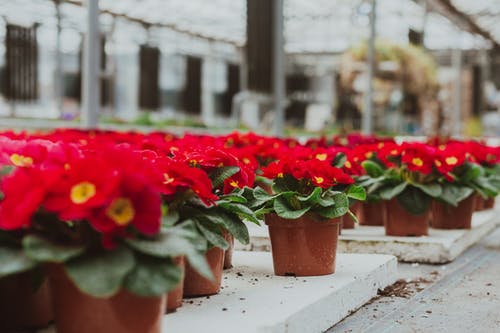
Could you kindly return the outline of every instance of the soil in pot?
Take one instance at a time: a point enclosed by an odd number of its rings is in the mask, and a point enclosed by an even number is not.
[[[54,318],[51,306],[49,284],[45,279],[41,284],[37,286],[36,278],[36,273],[32,272],[26,272],[5,277],[0,279],[0,332],[9,332],[45,328]]]
[[[282,218],[274,214],[267,214],[265,217],[265,222],[268,226],[270,235],[274,269],[275,274],[281,276],[314,276],[332,274],[335,270],[335,262],[339,229],[342,218],[330,219],[321,219],[318,215],[306,214],[300,218],[292,220]]]
[[[224,260],[224,250],[217,247],[213,247],[207,251],[206,258],[214,277],[214,282],[200,275],[186,262],[186,269],[184,281],[184,287],[183,291],[184,297],[193,297],[213,295],[219,293],[221,285]]]
[[[234,236],[228,232],[226,230],[223,235],[225,239],[229,244],[229,248],[225,250],[224,257],[224,262],[223,269],[229,269],[233,267],[232,263],[232,259],[234,246]]]
[[[175,311],[178,308],[182,306],[184,280],[184,279],[184,278],[179,282],[178,286],[167,294],[167,304],[166,313],[170,313]],[[181,256],[174,258],[174,262],[177,266],[181,268],[184,277],[185,271],[185,257]]]
[[[129,333],[161,333],[161,322],[165,311],[166,297],[140,297],[123,290],[109,298],[95,298],[80,291],[68,277],[61,266],[50,266],[49,271],[53,306],[55,314],[55,324],[57,333],[108,333],[112,332]]]
[[[358,220],[360,225],[371,226],[384,226],[387,214],[386,210],[386,206],[383,201],[371,202],[367,202],[362,203],[362,208],[359,210],[360,214],[355,216],[359,219]]]
[[[385,234],[388,236],[423,236],[428,235],[429,223],[431,215],[431,206],[425,213],[418,215],[414,215],[408,212],[396,199],[394,199],[385,202],[387,217],[385,223]]]
[[[460,201],[457,207],[441,202],[434,200],[432,204],[433,214],[432,227],[439,229],[471,229],[471,224],[472,216],[475,206],[475,198],[472,194],[467,199]]]

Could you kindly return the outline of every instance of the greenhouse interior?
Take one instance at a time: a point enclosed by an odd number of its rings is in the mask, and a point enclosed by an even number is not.
[[[500,192],[500,0],[0,0],[0,157],[0,333],[160,333],[239,332],[246,333],[393,332],[500,332],[500,205],[494,201]]]

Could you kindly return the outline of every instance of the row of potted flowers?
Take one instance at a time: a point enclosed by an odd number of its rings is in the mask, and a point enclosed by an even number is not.
[[[303,144],[293,139],[283,139],[236,133],[225,136],[176,136],[166,133],[147,134],[67,130],[34,134],[5,132],[0,137],[0,289],[10,296],[0,299],[0,330],[45,325],[55,317],[57,332],[159,332],[166,301],[170,310],[180,305],[182,298],[213,294],[219,291],[223,264],[230,266],[231,244],[234,238],[248,244],[249,236],[244,221],[256,223],[264,219],[270,230],[275,271],[276,275],[320,275],[334,273],[336,245],[340,225],[361,212],[354,202],[365,199],[365,189],[370,203],[364,206],[365,215],[376,216],[366,208],[380,200],[397,203],[391,208],[384,204],[388,234],[405,221],[423,215],[427,224],[429,207],[440,205],[430,198],[440,199],[449,211],[474,193],[493,198],[498,191],[498,149],[473,142],[457,142],[399,145],[388,139],[356,136],[331,140],[311,140]],[[409,215],[402,219],[389,218],[389,213],[400,210]],[[36,310],[50,296],[53,306],[43,306],[44,311]],[[434,213],[433,226],[438,221]],[[420,234],[412,229],[408,234]]]

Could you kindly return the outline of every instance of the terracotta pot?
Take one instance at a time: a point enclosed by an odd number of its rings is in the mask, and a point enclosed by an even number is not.
[[[385,227],[385,234],[388,236],[421,236],[428,235],[429,224],[431,209],[430,207],[425,213],[418,215],[414,215],[406,211],[404,207],[400,205],[396,198],[385,202],[387,217],[384,225]]]
[[[475,211],[480,211],[485,210],[485,200],[481,195],[476,193],[474,196],[475,199],[474,208]]]
[[[234,246],[234,236],[225,230],[223,234],[225,239],[229,244],[229,248],[225,251],[224,256],[224,260],[223,269],[229,269],[233,267],[232,263],[232,259]]]
[[[224,258],[224,250],[217,247],[213,247],[207,251],[206,258],[214,277],[214,281],[205,278],[199,274],[186,262],[186,269],[184,281],[184,287],[183,291],[184,297],[194,297],[212,295],[219,293],[221,287]]]
[[[362,215],[363,214],[362,209],[363,209],[362,204],[361,202],[357,201],[351,205],[350,208],[351,212],[357,217]],[[342,229],[354,229],[355,227],[355,223],[353,219],[349,217],[347,217],[342,220]]]
[[[312,276],[332,274],[335,270],[335,262],[339,229],[341,219],[321,219],[318,215],[306,214],[300,218],[292,220],[282,218],[274,214],[265,214],[265,222],[269,228],[272,251],[274,270],[275,274],[281,276]]]
[[[364,202],[361,209],[359,211],[359,215],[356,215],[358,219],[360,225],[371,226],[384,226],[387,214],[386,210],[386,206],[383,201],[379,201],[375,202]]]
[[[472,195],[460,202],[457,207],[434,200],[432,204],[433,214],[432,227],[439,229],[470,229],[471,225],[472,215],[474,211],[475,197]]]
[[[161,324],[166,304],[166,297],[140,297],[123,290],[109,298],[96,298],[81,292],[67,276],[63,269],[59,266],[50,266],[49,273],[51,286],[53,307],[55,312],[55,324],[57,333],[107,333],[111,332],[132,333],[142,332],[147,333],[162,333]]]
[[[0,280],[0,332],[6,332],[19,331],[31,329],[38,329],[47,327],[54,318],[51,305],[49,285],[46,279],[37,290],[34,290],[34,279],[35,277],[33,272],[26,272],[5,277]]]
[[[493,209],[495,205],[495,198],[489,198],[485,200],[484,201],[484,208],[487,209]]]
[[[167,302],[166,313],[170,313],[175,311],[178,308],[182,306],[183,292],[184,281],[185,267],[185,257],[182,256],[174,258],[174,263],[182,269],[183,277],[178,285],[174,290],[170,291],[167,295]]]

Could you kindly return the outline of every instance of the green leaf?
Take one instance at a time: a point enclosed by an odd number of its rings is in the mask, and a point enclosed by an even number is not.
[[[219,187],[223,185],[224,181],[235,174],[240,171],[239,167],[235,166],[225,166],[218,168],[211,172],[209,176],[212,181],[213,187],[215,188]]]
[[[146,256],[142,256],[136,259],[136,264],[132,271],[126,276],[124,285],[127,290],[138,296],[147,297],[160,296],[174,289],[180,282],[182,278],[182,270],[169,259],[160,259]]]
[[[342,216],[349,212],[349,200],[346,194],[338,192],[331,195],[331,199],[334,201],[334,205],[313,210],[316,211],[315,212],[324,217],[329,218],[334,218]]]
[[[293,209],[286,198],[282,196],[280,196],[274,200],[274,204],[273,206],[274,210],[278,216],[279,216],[286,219],[296,219],[302,216],[312,208],[309,206],[299,209]]]
[[[442,193],[442,189],[441,185],[437,184],[428,184],[412,183],[411,185],[418,188],[424,192],[425,193],[434,198],[435,198],[439,197]]]
[[[102,298],[114,295],[121,287],[126,275],[133,269],[135,262],[134,255],[130,249],[123,247],[82,256],[65,263],[65,270],[70,278],[81,291],[89,295]]]
[[[407,189],[400,194],[397,198],[398,202],[404,207],[406,211],[413,215],[420,215],[426,212],[429,208],[431,202],[431,198],[420,190],[416,188],[412,187],[408,187]]]
[[[161,232],[158,236],[153,239],[138,239],[134,238],[126,239],[125,242],[134,249],[144,254],[156,257],[163,258],[173,257],[185,255],[194,250],[193,239],[189,239],[185,232],[176,228],[171,228]],[[204,240],[199,234],[196,241]],[[206,248],[206,242],[205,244],[205,250]]]
[[[356,185],[350,185],[347,191],[347,196],[350,198],[357,200],[362,201],[366,199],[366,193],[363,187]]]
[[[209,222],[204,222],[200,220],[196,219],[197,223],[196,224],[198,229],[210,244],[225,250],[230,246],[225,239],[221,235],[219,226],[213,224]]]
[[[13,274],[24,272],[33,269],[37,264],[35,261],[26,256],[21,248],[4,247],[0,247],[0,278]]]
[[[346,155],[343,153],[338,153],[334,158],[332,161],[331,165],[335,167],[340,168],[344,167],[345,163],[346,163],[347,159]]]
[[[248,244],[250,240],[249,232],[245,224],[241,219],[236,216],[232,214],[226,214],[224,219],[225,223],[224,225],[228,232],[236,238],[240,243],[244,244]],[[256,220],[259,225],[260,223]]]
[[[406,188],[408,184],[409,183],[404,182],[395,186],[387,187],[385,188],[380,191],[380,197],[385,200],[390,200],[395,197],[402,193]]]
[[[203,254],[198,252],[193,252],[186,256],[189,262],[189,263],[199,274],[208,279],[213,281],[214,279],[211,269],[207,262],[206,257],[204,253]]]
[[[442,192],[439,198],[440,200],[452,205],[457,206],[459,202],[465,199],[471,195],[474,191],[473,189],[465,186],[461,186],[449,183],[442,184]]]
[[[462,181],[467,182],[472,181],[476,179],[484,173],[483,168],[476,164],[468,163],[464,165],[468,168],[467,169],[463,177],[462,176]]]
[[[39,262],[46,262],[61,263],[80,255],[86,250],[84,246],[70,246],[58,244],[36,235],[26,235],[22,241],[25,252],[28,257]]]
[[[162,218],[162,227],[171,227],[175,225],[179,220],[180,216],[178,212],[174,210],[169,210],[167,214],[167,215]]]
[[[284,175],[284,176],[280,178],[280,177],[274,179],[273,188],[274,192],[278,193],[289,192],[294,192],[298,190],[299,186],[299,184],[297,180],[290,175]]]
[[[374,162],[369,160],[365,160],[360,164],[370,177],[375,178],[381,177],[384,173],[384,171],[378,164]]]
[[[321,198],[322,190],[320,187],[315,187],[311,193],[307,196],[300,196],[299,195],[298,200],[302,202],[307,202],[312,204],[317,203],[320,198]]]
[[[259,224],[260,223],[255,216],[255,214],[251,209],[244,205],[237,203],[220,203],[219,206],[220,207],[230,212],[247,219],[257,224]]]
[[[239,203],[243,203],[241,204],[247,203],[247,199],[243,196],[238,194],[233,193],[225,195],[221,196],[220,195],[220,200],[216,202],[216,204],[226,202]]]

